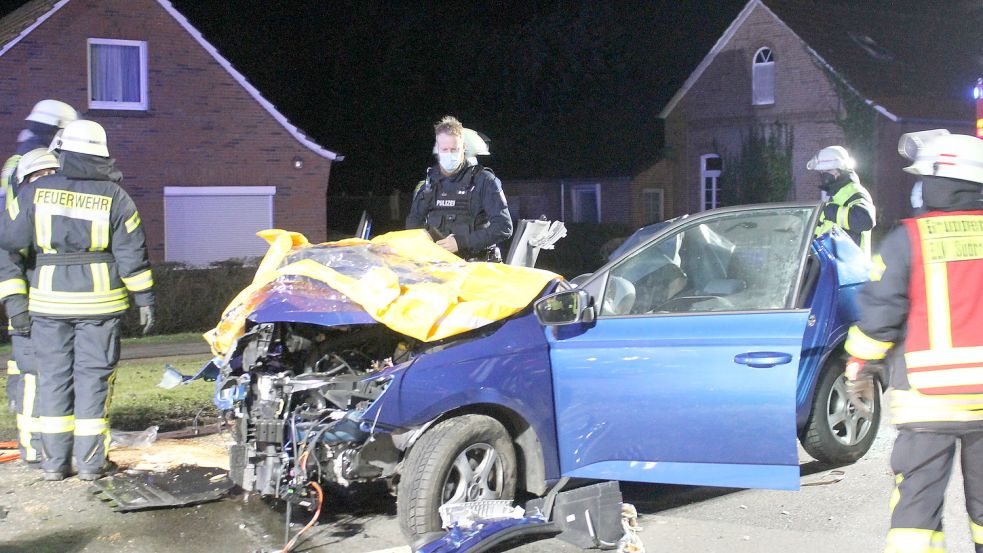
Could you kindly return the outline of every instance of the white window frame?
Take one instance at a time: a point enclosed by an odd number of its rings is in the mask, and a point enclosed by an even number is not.
[[[267,228],[274,228],[274,198],[276,194],[276,186],[164,186],[164,221],[165,229],[164,236],[167,237],[167,226],[168,218],[166,197],[211,196],[265,196],[269,197],[268,208],[268,219],[270,223]],[[169,242],[165,239],[165,260],[171,259]]]
[[[720,159],[719,154],[710,154],[700,155],[700,211],[704,211],[716,208],[720,206],[719,199],[719,178],[722,172],[721,170],[711,170],[707,169],[707,163],[709,159]],[[707,177],[713,179],[711,189],[711,197],[707,199],[707,190],[706,181]]]
[[[768,47],[761,47],[755,53],[752,59],[752,105],[771,105],[775,103],[775,80],[776,71],[774,59],[775,59],[773,48]],[[770,72],[770,90],[763,90],[766,83],[762,82],[762,74]]]
[[[585,210],[591,207],[595,210],[597,223],[602,222],[601,215],[601,187],[599,182],[592,184],[576,184],[571,186],[570,195],[574,222],[584,222],[585,218],[584,216]],[[595,206],[585,206],[580,200],[578,192],[592,190],[595,195]]]
[[[643,200],[643,206],[645,211],[643,214],[646,218],[645,224],[660,222],[665,219],[664,212],[664,188],[645,188],[642,190]],[[653,220],[649,218],[649,204],[650,206],[649,196],[657,196],[657,213],[655,219]]]
[[[135,111],[145,111],[149,108],[148,91],[148,70],[147,41],[142,41],[98,38],[88,38],[86,48],[87,70],[87,80],[88,88],[87,93],[88,105],[90,109],[130,110]],[[92,99],[92,45],[108,45],[138,47],[140,63],[140,102],[120,102],[96,100]]]

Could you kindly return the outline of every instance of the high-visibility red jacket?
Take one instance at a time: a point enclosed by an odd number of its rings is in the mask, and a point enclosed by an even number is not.
[[[851,355],[868,360],[889,358],[890,372],[889,381],[892,422],[897,425],[924,429],[983,427],[983,240],[983,210],[935,212],[905,220],[883,240],[879,254],[874,257],[871,278],[857,297],[862,317],[850,331],[845,348]]]

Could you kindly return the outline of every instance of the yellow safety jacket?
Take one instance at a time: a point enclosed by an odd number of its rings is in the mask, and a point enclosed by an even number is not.
[[[111,159],[66,152],[63,156],[64,166],[61,173],[41,178],[23,187],[10,205],[0,241],[0,246],[10,251],[29,249],[35,254],[35,270],[30,279],[29,308],[32,315],[56,318],[103,318],[121,315],[128,307],[128,291],[133,293],[137,305],[153,305],[153,279],[146,250],[144,233],[139,214],[132,200],[117,183],[122,175],[113,168]]]
[[[824,212],[820,216],[815,235],[819,236],[831,230],[834,225],[838,226],[853,236],[859,233],[850,228],[849,213],[852,209],[865,209],[869,214],[871,221],[876,221],[875,207],[868,191],[857,182],[851,181],[840,188],[830,199],[830,203],[839,206],[835,219],[827,219]],[[860,238],[859,245],[869,259],[871,255],[871,246],[870,242],[871,230],[867,229],[859,232]]]

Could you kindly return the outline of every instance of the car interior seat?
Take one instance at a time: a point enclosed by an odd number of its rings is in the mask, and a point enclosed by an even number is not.
[[[609,278],[602,305],[602,314],[619,315],[628,314],[635,302],[636,294],[635,286],[631,282],[624,278],[611,275]]]

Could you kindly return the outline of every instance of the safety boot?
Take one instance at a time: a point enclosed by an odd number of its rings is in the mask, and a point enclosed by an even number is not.
[[[77,474],[79,479],[85,481],[94,481],[117,472],[119,467],[116,463],[107,460],[100,469],[93,471],[81,471]]]

